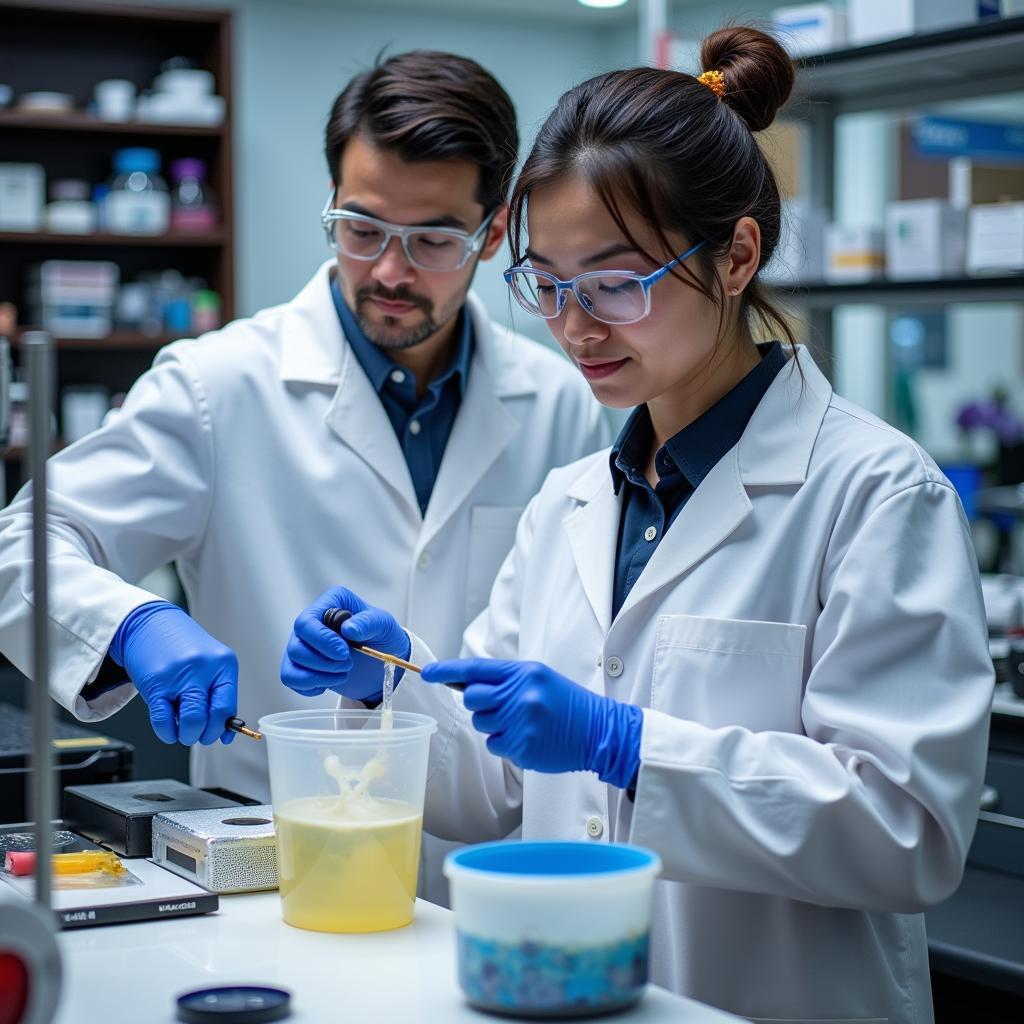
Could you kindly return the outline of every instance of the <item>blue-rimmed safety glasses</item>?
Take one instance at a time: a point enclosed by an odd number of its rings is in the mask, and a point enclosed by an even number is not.
[[[321,221],[330,247],[341,254],[355,259],[369,261],[380,258],[393,237],[399,237],[406,258],[414,267],[429,271],[452,271],[460,269],[484,244],[488,229],[497,211],[493,209],[473,235],[459,229],[439,227],[401,226],[352,211],[333,208],[335,193],[332,189],[321,213]]]
[[[510,267],[503,275],[518,303],[530,314],[548,319],[560,316],[570,291],[588,315],[604,323],[616,325],[634,323],[646,317],[651,309],[650,289],[676,264],[681,264],[704,245],[703,240],[647,276],[632,271],[599,270],[582,273],[571,279],[562,280],[545,271],[526,266]]]

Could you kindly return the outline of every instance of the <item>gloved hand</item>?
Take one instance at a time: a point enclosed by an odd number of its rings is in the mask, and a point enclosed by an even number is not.
[[[211,636],[178,606],[162,601],[143,605],[130,612],[116,632],[108,652],[111,658],[124,668],[148,707],[153,730],[164,743],[213,744],[219,739],[226,744],[233,741],[235,734],[224,727],[227,719],[236,715],[237,699],[238,661],[234,652]]]
[[[421,678],[427,682],[462,682],[468,684],[463,693],[465,707],[473,713],[473,727],[488,735],[487,746],[491,752],[527,769],[550,773],[585,770],[594,771],[603,781],[624,789],[634,785],[640,764],[642,713],[638,707],[595,694],[540,663],[480,659],[435,662],[424,667]]]
[[[378,703],[382,699],[384,664],[378,660],[361,654],[345,640],[361,642],[382,652],[408,658],[411,646],[408,636],[390,612],[369,605],[351,590],[337,586],[324,592],[317,600],[302,611],[295,620],[281,665],[281,679],[286,686],[306,696],[318,695],[329,689],[349,698],[370,703]],[[352,617],[343,623],[340,635],[323,624],[323,614],[330,608],[340,608],[353,612]],[[403,669],[396,669],[395,686],[400,681]]]

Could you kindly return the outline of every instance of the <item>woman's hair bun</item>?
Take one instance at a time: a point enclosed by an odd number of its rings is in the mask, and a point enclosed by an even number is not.
[[[701,48],[701,58],[704,71],[718,70],[724,74],[725,91],[722,100],[742,118],[752,132],[764,131],[773,121],[777,112],[789,97],[793,87],[795,72],[792,60],[776,39],[760,30],[744,26],[732,26],[717,30],[705,39]]]

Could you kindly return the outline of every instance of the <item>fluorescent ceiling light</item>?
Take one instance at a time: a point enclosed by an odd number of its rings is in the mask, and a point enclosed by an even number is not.
[[[624,5],[628,0],[577,0],[581,5],[593,8],[612,8]]]

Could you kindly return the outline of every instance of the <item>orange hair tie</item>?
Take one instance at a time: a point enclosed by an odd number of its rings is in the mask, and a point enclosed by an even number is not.
[[[697,78],[697,81],[711,90],[719,99],[723,98],[726,90],[724,76],[723,72],[716,70],[703,71]]]

